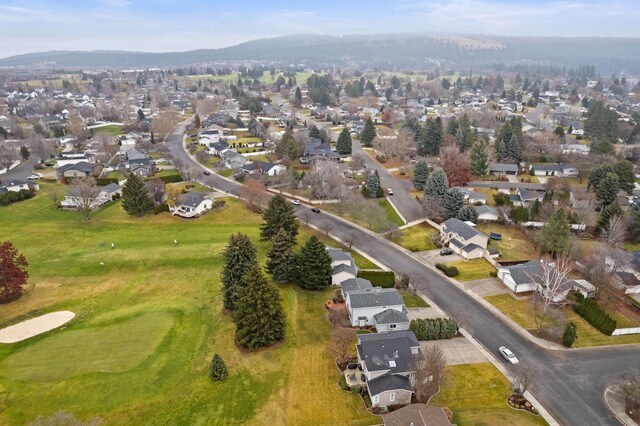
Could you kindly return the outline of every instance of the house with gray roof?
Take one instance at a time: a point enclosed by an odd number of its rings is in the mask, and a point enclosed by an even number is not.
[[[375,314],[376,315],[388,309],[392,309],[406,314],[407,313],[403,298],[397,290],[393,288],[372,287],[346,292],[346,296],[345,301],[349,315],[351,325],[359,327],[376,326]]]
[[[197,217],[212,209],[214,203],[208,198],[206,193],[193,191],[195,192],[189,192],[180,196],[175,206],[170,206],[169,210],[171,214],[186,218],[190,218]]]
[[[363,290],[368,289],[372,289],[373,287],[370,281],[366,279],[362,278],[353,278],[342,281],[340,285],[341,289],[341,293],[342,297],[346,300],[347,294],[348,292]]]
[[[377,333],[382,333],[394,331],[409,330],[410,320],[406,312],[407,311],[400,311],[393,309],[388,309],[374,315],[374,319],[376,326]]]
[[[332,285],[337,286],[341,285],[342,282],[348,279],[356,278],[357,274],[357,269],[354,264],[339,264],[332,268]]]
[[[493,207],[485,205],[475,206],[476,213],[478,214],[478,222],[496,222],[499,217],[498,210]]]
[[[560,302],[566,299],[569,291],[573,290],[581,292],[585,297],[593,295],[595,288],[591,284],[584,280],[576,280],[565,278],[558,289],[552,294],[548,293],[544,278],[545,274],[542,265],[542,260],[535,259],[525,263],[506,267],[499,267],[497,271],[497,277],[510,289],[516,294],[526,292],[537,291],[544,296],[552,298],[552,302]],[[552,277],[555,269],[547,273]]]
[[[529,166],[529,170],[536,176],[561,176],[563,171],[561,167],[557,164],[534,164]]]
[[[443,245],[447,245],[455,252],[467,260],[481,258],[486,250],[488,242],[488,237],[484,234],[468,224],[456,218],[449,218],[441,226],[441,241]]]
[[[358,335],[358,342],[356,346],[358,361],[366,378],[367,388],[374,407],[386,407],[390,405],[396,405],[409,404],[414,390],[414,374],[417,363],[424,362],[424,357],[420,345],[413,332],[408,330],[381,334],[366,334]]]
[[[68,178],[85,177],[90,176],[93,172],[95,165],[85,161],[72,164],[67,164],[57,168],[56,171],[58,178]]]
[[[494,163],[489,166],[489,174],[498,176],[511,175],[517,175],[519,171],[518,164]]]
[[[524,189],[522,188],[518,188],[516,194],[512,194],[509,196],[514,206],[519,206],[530,207],[536,200],[542,202],[544,198],[544,194],[543,192]]]
[[[242,155],[234,151],[229,150],[222,152],[222,158],[226,167],[231,170],[235,170],[240,168],[247,163],[247,159]]]

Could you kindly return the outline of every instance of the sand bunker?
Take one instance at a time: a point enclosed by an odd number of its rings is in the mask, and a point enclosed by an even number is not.
[[[75,313],[68,311],[60,311],[47,314],[21,322],[17,324],[0,330],[0,343],[16,343],[57,328],[68,322],[75,317]]]

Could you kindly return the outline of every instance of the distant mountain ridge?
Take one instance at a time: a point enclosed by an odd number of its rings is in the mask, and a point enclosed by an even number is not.
[[[100,50],[92,51],[55,51],[24,54],[0,59],[0,67],[46,65],[63,68],[75,67],[96,68],[134,68],[184,66],[230,61],[254,61],[293,64],[303,63],[312,67],[328,64],[344,65],[356,63],[372,66],[421,69],[435,67],[481,68],[499,64],[505,65],[530,64],[563,67],[573,67],[585,64],[595,65],[599,72],[626,71],[640,74],[640,39],[628,38],[602,38],[518,37],[462,35],[362,35],[340,36],[305,34],[255,40],[224,48],[159,53],[145,52]]]

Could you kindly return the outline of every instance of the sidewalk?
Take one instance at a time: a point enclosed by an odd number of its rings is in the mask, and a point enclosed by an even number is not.
[[[624,395],[619,385],[615,385],[606,389],[604,396],[605,402],[608,408],[616,417],[620,422],[626,426],[637,426],[637,423],[632,419],[625,413],[625,408]]]

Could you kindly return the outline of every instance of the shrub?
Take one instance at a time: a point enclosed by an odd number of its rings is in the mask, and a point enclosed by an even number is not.
[[[395,275],[393,271],[358,271],[357,277],[369,280],[375,286],[379,286],[385,288],[395,288]]]
[[[438,318],[434,319],[420,319],[412,320],[410,324],[410,330],[414,332],[418,340],[431,340],[450,339],[456,336],[458,332],[458,325],[456,320],[448,318]]]
[[[161,203],[163,204],[155,205],[153,209],[154,215],[157,215],[163,212],[169,212],[169,208],[167,204],[165,203]]]
[[[437,269],[441,270],[446,276],[450,277],[454,277],[458,275],[459,271],[455,266],[451,266],[451,267],[441,263],[439,263],[435,265]]]
[[[506,205],[511,205],[512,203],[510,198],[508,194],[501,193],[493,194],[493,198],[497,206]]]
[[[346,381],[346,378],[344,374],[341,374],[339,380],[339,386],[344,390],[350,390],[350,389]]]
[[[224,207],[226,205],[226,201],[224,200],[214,200],[212,204],[212,208],[215,209]]]
[[[211,362],[210,371],[209,376],[212,381],[224,381],[228,376],[228,372],[225,364],[221,357],[217,354],[215,354]]]
[[[565,330],[563,336],[563,345],[568,348],[572,346],[575,341],[577,337],[577,327],[575,323],[571,322],[570,322],[566,324]]]
[[[175,174],[162,176],[156,177],[161,180],[165,183],[172,183],[181,182],[183,181],[183,177],[178,173],[179,174]]]
[[[17,192],[10,191],[0,194],[0,205],[7,205],[32,198],[35,194],[30,190],[23,189]]]
[[[490,274],[491,277],[497,277],[497,271],[491,271]]]
[[[116,185],[119,181],[117,178],[113,177],[100,177],[102,178],[97,178],[95,179],[97,187],[98,186],[106,186],[112,183],[116,183]]]
[[[606,313],[597,303],[594,299],[588,298],[582,298],[576,297],[577,304],[574,307],[574,311],[577,313],[593,326],[605,335],[611,335],[617,326],[617,322]]]

